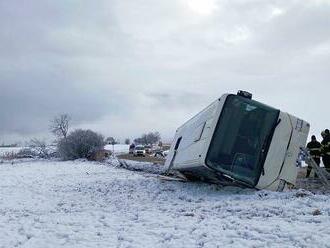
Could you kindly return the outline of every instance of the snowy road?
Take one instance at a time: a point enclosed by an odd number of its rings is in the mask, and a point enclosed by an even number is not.
[[[324,195],[302,194],[296,191],[287,193],[259,192],[229,188],[219,190],[216,186],[194,183],[166,182],[134,172],[95,163],[83,162],[30,162],[18,164],[0,164],[0,247],[43,247],[214,247],[330,247],[330,197]],[[312,215],[317,208],[321,211],[320,215]]]

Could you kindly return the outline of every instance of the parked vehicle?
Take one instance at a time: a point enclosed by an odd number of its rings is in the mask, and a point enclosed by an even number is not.
[[[168,170],[175,170],[180,172],[188,178],[200,179],[226,185],[231,184],[254,188],[281,191],[287,187],[295,186],[298,170],[296,163],[301,147],[305,147],[310,127],[309,123],[289,114],[272,107],[263,104],[252,99],[252,95],[247,92],[239,91],[237,95],[229,94],[224,95],[176,130],[176,134],[165,164]]]
[[[145,157],[146,153],[144,146],[137,146],[134,148],[133,155],[136,156],[141,156]]]
[[[151,154],[152,152],[152,146],[150,145],[145,145],[144,147],[147,154]]]
[[[135,145],[136,144],[131,144],[129,147],[129,154],[133,154],[134,153]]]
[[[159,158],[164,158],[165,156],[162,150],[160,149],[156,149],[158,150],[154,150],[153,156]]]
[[[169,150],[167,150],[163,151],[164,158],[165,157],[167,157],[169,153]]]

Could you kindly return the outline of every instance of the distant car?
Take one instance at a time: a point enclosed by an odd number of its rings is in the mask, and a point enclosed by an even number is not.
[[[144,146],[137,146],[134,148],[133,155],[134,156],[141,156],[145,157],[146,153]]]
[[[132,143],[129,147],[129,154],[133,154],[134,153],[135,145],[133,144]]]
[[[156,150],[155,150],[153,155],[155,156],[153,157],[160,158],[164,158],[165,157],[162,150],[158,149]]]
[[[169,150],[167,150],[163,151],[164,158],[165,157],[169,154]]]
[[[144,147],[147,154],[151,154],[152,152],[152,146],[149,145],[145,145]]]
[[[153,156],[159,158],[166,158],[166,155],[167,157],[169,151],[168,150],[164,151],[160,149],[156,149],[158,150],[154,150]]]

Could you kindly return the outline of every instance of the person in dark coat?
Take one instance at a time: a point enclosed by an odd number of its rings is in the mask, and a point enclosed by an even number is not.
[[[324,165],[327,171],[330,172],[330,134],[329,129],[327,129],[324,131],[323,140],[321,143],[322,147],[321,146],[322,160]]]
[[[307,148],[311,156],[318,166],[320,166],[321,158],[321,148],[322,146],[320,142],[318,142],[314,134],[311,138],[311,141],[307,144]],[[307,178],[309,177],[312,169],[313,168],[309,165],[308,165],[306,177]]]

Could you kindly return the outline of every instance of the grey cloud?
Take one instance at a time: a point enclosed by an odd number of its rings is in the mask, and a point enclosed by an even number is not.
[[[330,42],[330,29],[328,28],[330,25],[330,8],[323,5],[315,6],[303,6],[297,5],[287,10],[281,17],[277,18],[271,23],[262,29],[259,39],[260,39],[261,46],[266,49],[278,52],[284,51],[290,54],[293,52],[303,52],[308,48],[317,46],[318,44],[326,41]]]
[[[256,98],[312,121],[313,132],[318,132],[330,122],[322,107],[327,105],[327,94],[329,90],[330,42],[330,5],[324,1],[265,1],[259,0],[247,1],[237,0],[233,1],[215,0],[217,7],[209,16],[201,16],[190,10],[186,0],[156,1],[151,0],[123,1],[118,0],[93,2],[63,1],[8,1],[0,1],[0,136],[47,133],[48,121],[53,115],[63,112],[72,113],[75,126],[93,127],[107,135],[123,137],[127,135],[133,136],[149,129],[159,129],[168,141],[177,126],[225,92],[235,92],[239,89],[251,90]],[[161,122],[164,117],[169,123]]]

